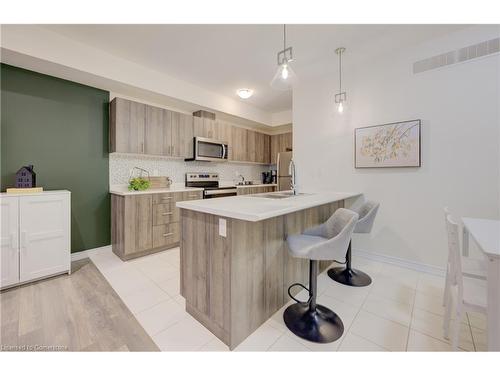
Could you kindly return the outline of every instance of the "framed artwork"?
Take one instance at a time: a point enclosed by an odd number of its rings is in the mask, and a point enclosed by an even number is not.
[[[355,129],[355,168],[377,168],[400,167],[421,167],[421,141],[420,137],[421,119],[408,121],[398,122]]]

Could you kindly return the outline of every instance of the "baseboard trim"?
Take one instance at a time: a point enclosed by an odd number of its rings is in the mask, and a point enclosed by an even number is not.
[[[95,254],[110,250],[112,249],[112,245],[106,245],[108,246],[104,246],[96,248],[86,250],[74,253],[71,254],[71,261],[75,261],[87,258],[91,255],[95,255]]]
[[[364,258],[384,263],[391,264],[417,271],[444,277],[445,273],[445,269],[440,267],[397,257],[357,249],[352,252],[354,254]],[[107,245],[74,253],[71,254],[71,261],[75,261],[87,258],[91,255],[94,255],[106,251],[111,251],[112,247],[111,245]]]
[[[385,263],[391,264],[421,272],[439,276],[445,276],[445,269],[440,267],[423,263],[400,258],[362,250],[354,250],[353,253],[354,254],[364,258]]]

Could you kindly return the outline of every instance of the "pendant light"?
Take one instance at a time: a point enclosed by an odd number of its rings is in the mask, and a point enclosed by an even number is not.
[[[335,96],[335,102],[337,105],[337,109],[338,113],[342,114],[344,110],[344,103],[346,100],[346,92],[342,90],[342,55],[345,51],[345,47],[340,47],[335,50],[335,52],[339,57],[339,91]]]
[[[277,60],[278,68],[276,73],[271,82],[271,87],[278,90],[290,90],[292,87],[296,79],[296,76],[289,63],[293,60],[293,51],[291,46],[287,48],[286,45],[286,25],[283,25],[283,49],[277,53]]]

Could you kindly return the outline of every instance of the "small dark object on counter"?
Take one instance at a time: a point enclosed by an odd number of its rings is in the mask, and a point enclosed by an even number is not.
[[[265,184],[269,184],[273,183],[273,181],[272,172],[270,171],[268,172],[263,172],[262,175],[262,182]]]

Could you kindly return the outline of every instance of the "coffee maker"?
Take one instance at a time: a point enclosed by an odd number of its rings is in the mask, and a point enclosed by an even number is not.
[[[271,184],[272,182],[272,175],[271,171],[266,171],[268,172],[262,172],[262,183],[265,184]]]

